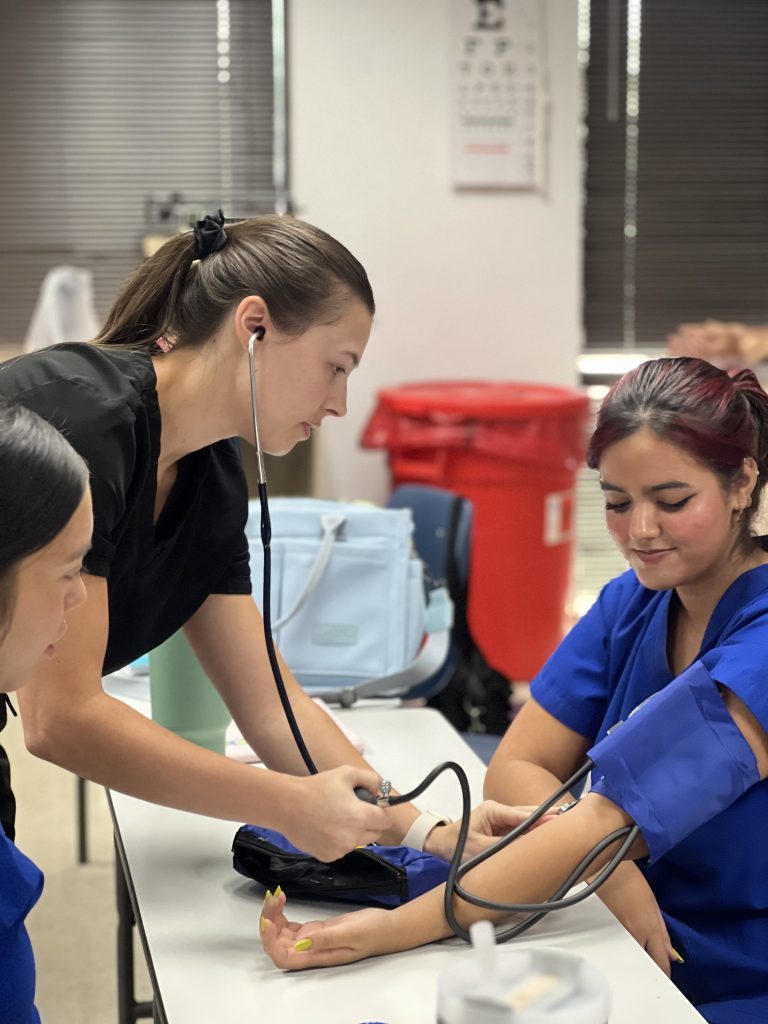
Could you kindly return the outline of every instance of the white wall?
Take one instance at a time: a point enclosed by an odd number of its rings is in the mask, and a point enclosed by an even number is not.
[[[325,496],[385,498],[388,482],[383,454],[359,449],[358,438],[375,401],[375,389],[417,379],[488,378],[574,384],[580,337],[581,252],[581,148],[578,136],[581,80],[577,61],[575,0],[544,0],[551,103],[547,192],[458,193],[451,187],[449,161],[449,0],[290,0],[290,85],[293,192],[298,214],[336,235],[361,259],[370,275],[379,310],[362,367],[352,377],[347,418],[323,425],[319,474]]]

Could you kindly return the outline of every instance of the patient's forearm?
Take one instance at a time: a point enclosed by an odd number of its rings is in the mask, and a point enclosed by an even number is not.
[[[484,788],[486,798],[512,804],[540,805],[563,783],[553,773],[538,765],[528,762],[507,760],[492,766],[487,775]],[[631,861],[624,861],[598,891],[597,895],[604,900],[614,914],[621,917],[626,883],[632,881],[639,869]],[[575,798],[571,792],[563,795],[559,806]]]
[[[562,784],[563,780],[559,779],[550,771],[538,765],[523,761],[510,761],[494,764],[490,767],[484,783],[484,798],[512,805],[539,805],[550,797]],[[565,803],[573,799],[573,795],[565,794],[560,802]]]
[[[632,822],[621,808],[604,798],[590,793],[576,808],[530,832],[464,876],[462,884],[466,890],[485,899],[504,903],[519,902],[524,903],[545,901],[556,891],[582,859],[607,835]],[[392,948],[381,952],[409,948],[448,936],[452,933],[443,913],[444,886],[392,912],[397,920],[390,932]],[[488,911],[454,898],[454,907],[459,923],[466,928],[473,922],[482,918],[502,920],[505,915]],[[589,873],[593,874],[615,854],[618,842],[590,866]],[[643,843],[631,851],[634,857],[643,855]]]

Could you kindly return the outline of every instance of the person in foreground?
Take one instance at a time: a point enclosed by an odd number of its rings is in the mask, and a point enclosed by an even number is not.
[[[91,503],[86,465],[56,430],[31,411],[0,401],[0,731],[6,724],[7,707],[12,707],[7,695],[23,686],[39,662],[51,659],[67,628],[66,615],[85,599],[85,590],[80,573],[83,558],[90,547],[92,524]],[[35,976],[33,954],[25,926],[25,917],[37,901],[43,887],[43,875],[0,828],[0,1021],[4,1024],[36,1024],[40,1018],[34,1006]]]
[[[482,897],[508,902],[546,900],[598,840],[626,824],[637,823],[642,833],[628,857],[604,888],[605,901],[668,974],[712,1024],[768,1020],[768,983],[765,967],[768,934],[768,553],[750,529],[768,472],[768,399],[749,370],[733,376],[692,357],[647,362],[619,379],[604,400],[588,450],[587,464],[599,470],[609,530],[631,567],[607,586],[532,682],[531,697],[510,728],[488,770],[484,795],[509,803],[541,803],[590,756],[594,762],[591,790],[572,808],[530,832],[466,875],[463,886]],[[285,896],[266,898],[261,939],[276,965],[288,969],[333,965],[411,947],[448,936],[441,889],[394,911],[367,910],[297,927],[285,918]],[[457,903],[458,918],[464,926],[485,912]]]

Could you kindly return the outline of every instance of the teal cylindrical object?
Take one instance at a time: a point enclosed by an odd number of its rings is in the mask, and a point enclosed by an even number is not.
[[[181,629],[149,654],[149,671],[152,717],[154,721],[180,736],[212,751],[223,754],[225,750],[225,734],[232,717],[223,700],[204,672]]]

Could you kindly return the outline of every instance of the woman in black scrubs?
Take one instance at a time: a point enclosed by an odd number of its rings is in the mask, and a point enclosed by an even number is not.
[[[88,601],[70,615],[70,627],[52,659],[37,669],[20,700],[26,743],[31,752],[96,782],[143,799],[225,819],[256,822],[282,831],[298,846],[327,861],[369,841],[399,842],[420,814],[412,805],[386,810],[357,799],[352,789],[360,784],[376,792],[378,778],[322,710],[309,700],[284,667],[288,693],[321,774],[308,777],[287,725],[269,667],[258,610],[252,599],[246,538],[247,490],[236,438],[253,439],[247,342],[254,336],[260,431],[264,451],[285,454],[329,416],[345,415],[347,379],[364,354],[374,311],[373,295],[363,267],[342,245],[316,227],[288,217],[268,216],[225,225],[222,217],[201,220],[195,231],[176,236],[142,264],[123,287],[95,344],[62,345],[0,365],[0,393],[32,408],[61,431],[90,467],[94,514],[93,544],[84,564]],[[260,772],[182,740],[103,692],[100,679],[161,643],[182,626],[197,656],[246,738],[273,771]],[[454,827],[432,829],[424,847],[447,858],[455,842]],[[489,821],[473,826],[486,833],[495,826]],[[485,845],[485,837],[475,832],[472,846]]]

